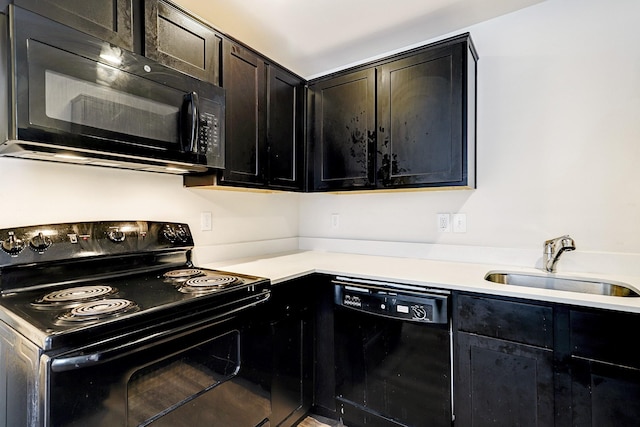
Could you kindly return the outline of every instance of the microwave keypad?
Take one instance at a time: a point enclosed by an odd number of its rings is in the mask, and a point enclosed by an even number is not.
[[[219,127],[218,118],[216,115],[208,113],[200,113],[200,120],[199,149],[201,154],[208,154],[217,151],[219,143]]]

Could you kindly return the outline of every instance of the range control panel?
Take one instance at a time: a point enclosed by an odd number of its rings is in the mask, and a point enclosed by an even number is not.
[[[398,289],[394,289],[392,284],[384,283],[384,286],[379,286],[367,284],[346,282],[342,280],[334,280],[334,301],[336,305],[348,308],[392,318],[425,323],[435,323],[444,324],[448,323],[448,291],[436,291],[436,293],[413,291],[408,291],[398,284]]]
[[[101,221],[97,222],[65,223],[19,227],[8,229],[0,229],[0,268],[19,265],[83,258],[93,258],[101,256],[147,252],[164,251],[172,249],[190,249],[195,245],[188,225],[179,223],[144,221]]]

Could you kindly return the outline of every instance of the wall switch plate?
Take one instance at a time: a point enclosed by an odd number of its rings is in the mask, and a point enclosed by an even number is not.
[[[201,219],[201,231],[211,231],[212,229],[212,213],[210,212],[201,212],[200,221]]]
[[[331,228],[334,229],[338,229],[340,224],[340,215],[336,213],[332,214],[331,215]]]
[[[453,229],[453,233],[466,233],[467,229],[467,221],[466,214],[462,213],[452,214]]]
[[[450,218],[450,214],[446,213],[440,213],[438,214],[437,215],[437,224],[438,232],[450,232],[451,230]]]

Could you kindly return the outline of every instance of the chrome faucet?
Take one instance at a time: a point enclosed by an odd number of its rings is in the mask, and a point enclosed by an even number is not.
[[[566,235],[545,241],[544,246],[544,253],[543,257],[545,270],[549,272],[555,272],[555,266],[561,254],[565,251],[571,251],[575,250],[575,242],[569,235]]]

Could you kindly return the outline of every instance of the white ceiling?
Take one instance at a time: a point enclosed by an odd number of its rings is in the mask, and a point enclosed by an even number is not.
[[[180,5],[202,18],[224,33],[234,37],[270,58],[304,77],[309,78],[432,39],[461,30],[467,27],[541,2],[546,0],[174,0]]]

